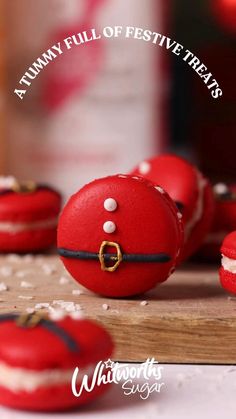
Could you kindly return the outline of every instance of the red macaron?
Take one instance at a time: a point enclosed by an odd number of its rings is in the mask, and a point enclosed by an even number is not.
[[[205,260],[210,261],[218,261],[220,258],[220,249],[222,242],[226,235],[235,230],[236,230],[236,185],[227,185],[223,183],[217,183],[213,188],[215,196],[215,210],[213,224],[211,230],[207,236],[199,252],[199,256]]]
[[[221,261],[221,267],[219,271],[221,284],[226,290],[236,295],[236,230],[226,236],[221,247],[222,260]]]
[[[82,404],[87,403],[104,392],[108,386],[97,382],[89,392],[83,389],[79,398],[72,393],[72,378],[77,367],[80,368],[76,377],[76,390],[78,394],[84,375],[88,375],[88,383],[91,387],[93,376],[97,363],[109,359],[113,349],[112,339],[105,329],[93,321],[62,315],[60,319],[54,321],[48,317],[43,317],[37,314],[31,315],[3,314],[0,318],[0,404],[11,408],[38,411],[62,411],[74,408]],[[107,376],[106,366],[101,364],[102,373]]]
[[[169,154],[158,156],[140,163],[131,173],[140,175],[153,182],[160,185],[165,189],[176,204],[181,212],[183,217],[184,230],[185,234],[185,243],[181,257],[181,260],[185,260],[195,252],[199,248],[203,241],[211,226],[213,215],[214,205],[214,201],[212,189],[208,181],[199,171],[196,167],[184,159],[174,155]]]
[[[181,217],[174,203],[163,189],[140,177],[125,175],[116,175],[93,181],[71,197],[61,214],[58,227],[58,251],[66,268],[75,279],[84,286],[99,294],[112,297],[124,297],[142,293],[152,288],[157,284],[166,280],[176,265],[183,239],[183,234]]]
[[[46,185],[38,185],[33,182],[28,182],[21,184],[12,177],[0,177],[0,252],[15,252],[20,253],[29,252],[33,252],[46,249],[55,244],[56,238],[56,232],[58,217],[61,205],[61,196],[56,190]]]

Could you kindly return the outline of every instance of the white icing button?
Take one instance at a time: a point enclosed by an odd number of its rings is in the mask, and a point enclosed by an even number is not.
[[[107,212],[112,212],[116,210],[117,208],[117,203],[115,199],[111,198],[107,198],[104,202],[104,206],[105,210],[109,211]]]
[[[103,228],[104,232],[110,234],[114,232],[115,232],[116,228],[116,226],[114,222],[110,221],[106,221],[103,226]]]
[[[150,163],[146,162],[148,161],[144,161],[140,163],[139,166],[139,172],[144,175],[148,173],[150,171],[151,167]]]
[[[159,186],[155,186],[155,189],[161,193],[162,194],[166,193],[164,192],[166,191],[162,190],[164,189]]]
[[[219,183],[215,185],[214,186],[213,188],[215,193],[220,195],[223,194],[227,193],[228,192],[228,188],[227,185],[226,185],[223,183]]]

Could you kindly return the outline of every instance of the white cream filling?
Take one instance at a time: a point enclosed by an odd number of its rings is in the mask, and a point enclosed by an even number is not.
[[[53,219],[44,220],[29,222],[19,222],[19,223],[4,221],[0,221],[0,232],[10,233],[13,234],[31,230],[44,229],[54,227],[56,227],[58,222],[57,218],[51,218]]]
[[[204,208],[204,192],[206,185],[206,181],[199,172],[197,172],[198,186],[198,197],[196,205],[195,210],[190,220],[186,223],[185,228],[185,241],[188,239],[193,229],[197,223],[198,223],[202,216]]]
[[[47,387],[64,384],[70,384],[74,370],[50,369],[39,371],[25,369],[16,367],[12,367],[0,361],[0,386],[14,392],[24,391],[28,392],[32,392],[41,387]],[[86,368],[80,369],[77,378],[81,382],[85,374],[92,378],[96,365],[90,365]]]
[[[236,274],[236,260],[234,259],[229,258],[224,255],[222,255],[222,259],[221,262],[223,269],[233,274]]]

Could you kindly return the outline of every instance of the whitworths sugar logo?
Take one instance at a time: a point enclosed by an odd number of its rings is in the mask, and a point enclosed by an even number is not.
[[[113,383],[121,385],[125,395],[127,396],[138,393],[143,400],[147,399],[151,393],[155,392],[160,393],[164,383],[162,380],[162,373],[163,369],[154,358],[148,358],[145,362],[137,366],[133,366],[129,364],[121,364],[118,362],[114,362],[109,359],[105,362],[102,361],[98,362],[93,371],[89,370],[86,374],[81,374],[81,370],[77,367],[74,372],[72,378],[72,391],[75,397],[80,397],[84,391],[88,392],[92,392],[96,386],[104,385]]]

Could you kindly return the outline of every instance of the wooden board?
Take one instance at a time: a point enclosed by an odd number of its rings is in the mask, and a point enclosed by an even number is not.
[[[66,272],[57,256],[31,256],[21,257],[14,255],[0,257],[0,281],[10,288],[0,292],[0,313],[11,311],[24,311],[28,308],[33,308],[38,303],[48,303],[53,307],[53,300],[62,300],[80,305],[83,311],[88,317],[99,321],[106,326],[111,333],[116,343],[116,351],[114,359],[121,361],[142,361],[149,357],[154,357],[161,363],[214,363],[231,364],[236,363],[236,297],[231,297],[222,290],[219,284],[217,268],[205,266],[187,266],[176,273],[166,282],[144,296],[128,299],[107,299],[92,294],[78,285]],[[30,282],[35,288],[25,288],[20,285],[22,281]],[[60,281],[61,277],[69,278],[68,283],[60,284],[68,279]],[[76,295],[74,290],[82,290],[82,295]],[[140,305],[143,300],[147,301],[148,305]],[[104,303],[108,305],[108,310],[103,307]]]

